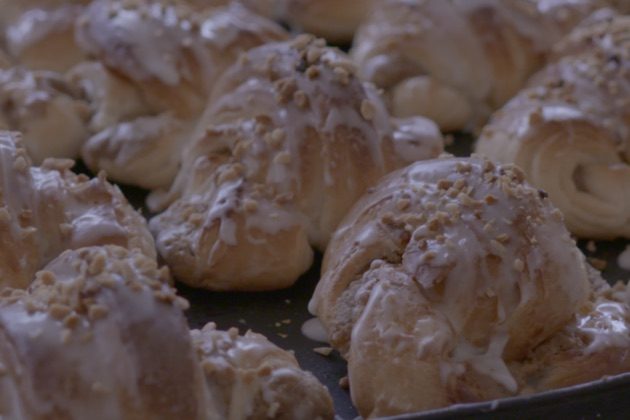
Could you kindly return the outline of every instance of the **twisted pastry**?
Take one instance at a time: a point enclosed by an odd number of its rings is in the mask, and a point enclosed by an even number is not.
[[[195,286],[213,289],[259,290],[286,287],[293,283],[312,263],[312,245],[323,250],[341,218],[358,197],[384,174],[411,161],[436,156],[442,151],[442,143],[437,127],[429,121],[421,119],[391,121],[375,90],[358,79],[349,60],[338,50],[324,47],[324,43],[305,35],[289,42],[270,44],[252,50],[224,74],[193,136],[194,140],[184,154],[182,167],[170,192],[165,195],[153,195],[148,202],[155,208],[176,200],[167,210],[149,222],[160,252],[178,279]]]
[[[377,3],[371,16],[357,33],[352,54],[364,78],[387,90],[391,97],[391,110],[397,116],[423,115],[435,120],[443,130],[455,130],[484,119],[488,113],[510,98],[523,86],[530,75],[544,64],[545,55],[565,31],[604,3],[597,0],[578,2],[568,0],[554,1],[488,1],[428,0],[417,2],[401,0],[382,0]]]
[[[89,7],[82,18],[78,32],[79,43],[104,66],[93,65],[73,71],[73,78],[88,87],[87,92],[94,105],[93,129],[101,131],[84,145],[82,156],[92,170],[106,169],[112,180],[151,189],[170,186],[180,161],[179,150],[183,148],[189,133],[203,110],[216,80],[241,52],[264,43],[283,39],[288,35],[281,27],[235,3],[225,7],[214,7],[210,4],[200,10],[185,2],[147,1],[97,0]],[[126,109],[118,109],[122,94],[129,99]],[[134,120],[141,115],[143,120]]]
[[[387,176],[355,205],[337,231],[325,253],[321,278],[309,307],[322,321],[334,346],[347,358],[352,399],[363,417],[385,416],[439,407],[455,403],[492,399],[540,390],[596,378],[619,371],[613,360],[623,360],[623,370],[630,368],[628,357],[630,312],[627,303],[604,305],[605,293],[594,289],[583,257],[564,226],[560,212],[551,205],[543,193],[528,186],[521,171],[514,166],[495,166],[489,161],[474,159],[444,159],[417,163]],[[557,345],[568,337],[575,337],[569,348]],[[572,366],[581,366],[580,373],[569,373]],[[609,358],[610,363],[588,363]]]
[[[324,38],[328,41],[337,44],[350,43],[358,27],[369,15],[372,5],[378,0],[357,0],[350,2],[337,2],[333,0],[279,0],[280,16],[295,28]]]
[[[70,158],[77,157],[82,144],[89,135],[87,121],[90,112],[88,106],[79,90],[57,73],[41,71],[31,71],[16,66],[4,70],[0,69],[0,129],[19,131],[23,134],[23,142],[33,160],[39,164],[47,157]]]
[[[557,59],[532,79],[527,87],[497,113],[482,133],[476,148],[478,152],[503,162],[514,162],[523,168],[530,182],[548,192],[552,200],[564,213],[568,227],[576,235],[592,238],[630,237],[630,129],[630,17],[623,16],[593,22],[579,27],[564,41],[558,45],[555,55]]]
[[[64,250],[94,245],[113,244],[130,248],[137,248],[147,255],[155,258],[154,244],[143,217],[133,210],[119,190],[108,183],[102,177],[89,179],[83,175],[76,175],[69,170],[74,162],[65,160],[48,160],[40,167],[34,167],[19,140],[18,134],[0,131],[0,233],[0,286],[27,287],[35,273]]]
[[[183,313],[188,304],[167,284],[168,270],[158,270],[156,262],[140,253],[115,246],[106,246],[67,251],[40,271],[28,291],[5,289],[0,298],[0,415],[10,418],[49,419],[86,418],[101,419],[226,419],[300,418],[327,419],[333,417],[331,400],[325,388],[310,374],[300,370],[293,356],[276,347],[261,336],[249,333],[241,338],[236,330],[221,332],[209,325],[201,331],[189,331]],[[288,400],[288,389],[297,393],[302,399]]]

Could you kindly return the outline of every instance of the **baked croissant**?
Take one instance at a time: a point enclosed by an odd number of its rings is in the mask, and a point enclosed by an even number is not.
[[[630,237],[630,16],[622,16],[597,21],[581,26],[556,47],[556,60],[532,78],[528,86],[495,115],[482,133],[476,147],[478,152],[503,162],[513,162],[523,168],[530,182],[548,192],[552,201],[564,212],[568,228],[579,237],[599,238]]]
[[[91,89],[94,93],[95,113],[100,116],[93,127],[105,130],[86,142],[82,155],[91,170],[106,169],[111,179],[124,183],[149,188],[168,187],[173,180],[174,169],[179,163],[178,149],[182,149],[188,138],[187,131],[202,113],[217,78],[244,51],[267,42],[285,39],[288,35],[279,25],[250,11],[237,3],[222,8],[212,7],[198,11],[185,2],[174,3],[143,0],[130,3],[120,0],[99,0],[92,3],[82,17],[77,34],[82,47],[105,66],[99,69],[93,67],[73,70],[73,78],[79,82],[86,77],[86,85],[105,81],[109,87]],[[115,92],[106,92],[110,88],[120,92],[125,84],[133,85],[123,94],[133,98],[127,113],[118,113],[117,108],[121,98]],[[126,131],[129,124],[140,127],[141,134],[133,134],[134,145],[125,146],[119,132]],[[161,173],[165,159],[170,161],[169,173],[155,179],[150,174]],[[152,118],[150,125],[161,129],[146,129],[147,120],[133,121],[136,116]],[[175,126],[179,127],[176,134],[161,135]],[[179,119],[174,125],[164,120]],[[134,167],[142,168],[142,172],[128,169]],[[155,149],[158,143],[164,152]],[[101,106],[106,106],[111,110],[102,110]]]
[[[370,14],[372,4],[380,0],[357,0],[349,2],[342,2],[331,0],[278,0],[280,16],[295,28],[324,38],[331,43],[342,44],[351,42],[358,27]]]
[[[384,174],[411,161],[437,156],[443,149],[438,127],[426,119],[391,120],[375,90],[358,79],[351,63],[341,51],[324,47],[324,41],[301,35],[294,41],[270,44],[254,49],[242,56],[238,63],[227,71],[218,83],[208,108],[197,127],[191,145],[185,152],[180,172],[169,194],[151,196],[148,202],[154,208],[173,202],[169,208],[150,222],[160,253],[179,280],[195,286],[221,290],[254,290],[275,289],[290,286],[312,263],[312,246],[323,250],[341,218],[358,197]]]
[[[309,373],[300,370],[294,357],[273,345],[262,336],[250,333],[241,337],[236,330],[222,332],[209,325],[201,331],[189,331],[183,313],[188,304],[167,283],[168,271],[157,267],[156,262],[140,253],[115,246],[105,246],[65,252],[39,272],[28,291],[5,289],[0,296],[0,416],[5,418],[52,419],[86,418],[99,419],[287,419],[295,418],[333,419],[332,402],[325,388]]]
[[[139,249],[146,255],[155,258],[155,250],[152,238],[141,215],[135,212],[119,190],[105,181],[103,177],[89,179],[83,175],[76,175],[70,171],[74,161],[49,159],[40,167],[32,166],[29,156],[22,146],[17,133],[0,131],[0,250],[0,286],[26,288],[36,272],[66,249],[75,249],[86,246],[110,244]]]
[[[544,193],[525,184],[523,174],[516,166],[497,166],[485,160],[452,158],[417,163],[387,176],[355,205],[339,227],[326,252],[322,268],[322,276],[308,308],[321,319],[333,344],[347,360],[352,400],[363,417],[376,417],[436,408],[456,403],[478,401],[532,392],[596,378],[619,371],[615,357],[622,361],[624,370],[630,369],[629,307],[624,301],[611,309],[594,300],[603,293],[595,292],[583,257],[564,226],[561,213],[552,206]],[[562,337],[572,336],[582,344],[563,348],[548,340],[563,342]],[[582,370],[569,378],[570,366],[580,366]],[[587,363],[606,359],[609,354],[611,363]]]
[[[32,71],[19,67],[11,67],[0,71],[0,129],[19,131],[23,134],[23,142],[33,160],[39,164],[47,157],[74,158],[78,156],[81,146],[89,135],[88,126],[89,108],[79,89],[56,73],[44,71]]]
[[[484,119],[491,110],[501,105],[510,98],[523,86],[530,75],[544,65],[545,55],[564,32],[605,2],[595,0],[583,2],[565,1],[554,2],[511,0],[471,1],[445,0],[429,0],[414,2],[403,0],[381,0],[376,2],[370,17],[357,33],[352,51],[352,55],[364,78],[387,90],[390,96],[392,113],[396,116],[424,115],[436,121],[440,128],[447,131],[461,129]]]

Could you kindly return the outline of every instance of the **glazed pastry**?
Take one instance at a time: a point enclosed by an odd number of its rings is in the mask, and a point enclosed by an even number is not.
[[[180,167],[180,149],[190,136],[191,126],[184,121],[176,118],[170,113],[164,113],[156,116],[141,117],[114,125],[101,131],[89,139],[82,149],[83,162],[89,167],[105,171],[110,179],[147,189],[169,188]]]
[[[9,0],[0,3],[0,28],[4,33],[6,46],[10,54],[21,64],[31,69],[64,72],[85,59],[85,55],[75,42],[75,23],[88,0],[63,0],[58,1],[42,0],[23,1]]]
[[[321,385],[313,375],[301,370],[293,354],[283,350],[269,342],[264,336],[250,331],[240,337],[236,328],[220,332],[213,323],[209,323],[201,330],[191,330],[193,344],[205,373],[206,383],[206,393],[213,402],[217,419],[332,419],[334,415],[331,399],[325,387]]]
[[[352,55],[364,78],[387,90],[390,96],[392,113],[396,116],[424,115],[436,121],[442,130],[449,131],[465,128],[484,120],[490,112],[510,98],[523,86],[530,75],[544,65],[545,55],[566,30],[604,3],[595,0],[583,2],[564,1],[489,1],[429,0],[414,2],[402,0],[382,0],[377,2],[369,19],[358,31],[352,51]]]
[[[97,0],[89,7],[80,22],[78,34],[80,44],[103,65],[100,69],[94,64],[73,71],[73,78],[88,87],[87,92],[94,105],[93,129],[104,130],[88,141],[82,153],[91,170],[105,169],[114,181],[148,188],[167,187],[173,182],[174,169],[179,163],[178,150],[182,149],[188,139],[187,132],[202,113],[217,78],[244,51],[261,44],[286,38],[286,32],[274,22],[255,14],[238,4],[218,8],[212,7],[197,11],[185,2],[147,1],[127,2],[120,0]],[[130,136],[120,136],[129,126],[140,127],[141,131]],[[130,98],[125,109],[118,108],[122,98]],[[144,153],[158,145],[164,149],[151,153]],[[167,170],[162,173],[165,159],[169,160]],[[165,135],[173,130],[177,125],[177,135]],[[146,174],[161,174],[153,179]],[[121,144],[127,140],[134,141],[129,145]],[[135,122],[137,116],[147,117]]]
[[[36,272],[66,249],[75,249],[86,246],[112,244],[139,249],[148,256],[155,258],[155,250],[152,238],[146,227],[146,222],[127,202],[119,189],[106,182],[102,176],[91,180],[83,175],[77,175],[70,171],[74,161],[49,159],[40,167],[32,166],[29,156],[22,146],[17,133],[0,132],[0,233],[0,248],[0,286],[27,287]]]
[[[530,183],[548,192],[552,201],[564,212],[568,228],[576,235],[591,238],[630,237],[630,70],[630,17],[624,16],[582,25],[557,46],[554,56],[556,60],[530,80],[530,84],[493,117],[491,122],[483,131],[476,147],[478,152],[503,162],[513,162],[523,168]]]
[[[295,29],[322,37],[331,43],[338,44],[350,43],[358,27],[369,15],[373,3],[380,0],[357,0],[349,2],[340,2],[332,0],[279,0],[281,17],[289,23]]]
[[[39,164],[47,157],[76,158],[82,145],[89,135],[87,124],[89,116],[89,109],[79,90],[57,73],[42,71],[31,71],[16,66],[5,70],[0,70],[0,129],[19,131],[23,133],[23,142],[33,160]]]
[[[442,142],[436,125],[422,118],[391,121],[376,91],[359,80],[351,63],[341,51],[324,47],[324,43],[306,35],[289,42],[270,44],[251,50],[219,80],[207,110],[197,127],[190,147],[185,151],[181,169],[172,188],[167,194],[150,196],[149,204],[155,208],[173,202],[169,208],[150,222],[159,251],[178,279],[194,286],[218,290],[263,290],[290,286],[312,263],[312,247],[323,250],[339,221],[358,197],[384,174],[409,162],[436,156],[442,151]]]
[[[197,14],[183,4],[141,0],[129,3],[121,0],[97,0],[88,8],[79,25],[78,38],[85,50],[107,66],[135,82],[140,88],[144,97],[152,107],[159,111],[171,110],[184,117],[201,114],[214,81],[224,69],[234,62],[240,52],[269,41],[284,39],[286,35],[283,30],[272,22],[248,12],[245,8],[235,5],[226,8],[214,9],[205,14]],[[171,24],[170,19],[176,19],[177,24]]]
[[[276,347],[261,336],[249,333],[240,338],[237,331],[219,332],[210,325],[200,332],[188,330],[183,312],[188,305],[168,284],[168,270],[158,269],[156,262],[140,253],[115,246],[105,246],[65,252],[39,272],[28,291],[5,289],[0,299],[0,416],[8,418],[49,419],[86,418],[99,419],[283,419],[294,418],[333,419],[332,402],[325,388],[310,374],[300,370],[293,356]],[[288,400],[289,390],[302,398]]]
[[[525,184],[523,173],[513,165],[497,166],[486,160],[452,158],[419,162],[387,176],[355,205],[338,229],[325,254],[321,280],[308,308],[322,320],[332,344],[348,361],[351,396],[361,415],[368,417],[392,415],[446,406],[451,404],[500,398],[543,390],[576,382],[560,380],[570,366],[582,366],[581,360],[597,360],[596,354],[617,346],[625,369],[630,367],[627,355],[630,344],[627,303],[618,304],[619,314],[597,302],[584,259],[563,224],[561,213],[551,205],[545,194]],[[621,369],[609,363],[594,365],[575,374],[573,380],[588,381]],[[571,334],[577,327],[583,345],[562,349],[547,341]]]

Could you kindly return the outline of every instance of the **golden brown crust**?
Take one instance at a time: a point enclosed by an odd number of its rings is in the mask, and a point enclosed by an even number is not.
[[[540,192],[525,184],[522,171],[510,166],[495,166],[491,162],[474,159],[444,159],[417,163],[386,177],[356,204],[340,226],[325,255],[321,278],[310,306],[326,327],[332,344],[348,359],[351,390],[354,402],[363,416],[392,415],[456,403],[502,397],[518,393],[519,385],[506,363],[522,359],[532,349],[562,328],[572,319],[576,307],[588,300],[589,286],[584,259],[563,225],[561,215]]]
[[[184,3],[153,2],[141,0],[128,2],[116,0],[101,0],[93,3],[80,20],[78,38],[83,48],[106,65],[131,79],[139,86],[148,102],[160,111],[172,111],[183,117],[198,115],[202,110],[214,82],[226,67],[230,65],[240,53],[265,42],[284,39],[287,35],[280,27],[268,20],[251,13],[241,6],[237,5],[196,13]],[[177,20],[176,26],[169,23],[172,18]]]

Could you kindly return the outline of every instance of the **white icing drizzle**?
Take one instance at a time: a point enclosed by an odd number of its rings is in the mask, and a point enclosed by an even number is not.
[[[594,353],[599,352],[608,347],[618,347],[625,348],[630,347],[630,329],[628,325],[628,318],[629,316],[627,303],[620,303],[605,299],[600,299],[595,305],[593,310],[587,315],[578,318],[577,323],[577,330],[587,336],[592,340],[584,350],[584,354],[588,355]]]
[[[155,78],[166,85],[175,86],[186,81],[196,83],[203,93],[208,94],[212,83],[240,52],[266,41],[283,39],[285,35],[281,28],[272,22],[247,11],[244,7],[234,4],[224,8],[211,8],[201,13],[196,13],[184,4],[171,5],[166,2],[135,2],[130,8],[120,1],[100,1],[92,4],[86,13],[78,34],[79,41],[87,50],[101,55],[105,63],[138,82]]]
[[[276,254],[275,243],[286,243],[285,235],[296,235],[299,239],[297,260],[310,263],[310,245],[323,249],[344,213],[360,195],[386,173],[413,160],[435,156],[442,151],[441,137],[435,125],[423,119],[400,120],[392,124],[382,101],[374,88],[361,82],[355,75],[354,67],[344,54],[309,36],[303,36],[289,42],[268,44],[250,51],[225,73],[214,92],[208,108],[198,124],[189,147],[185,150],[182,167],[169,193],[160,199],[165,202],[176,200],[166,212],[152,220],[151,227],[156,234],[158,247],[165,259],[176,258],[185,253],[198,260],[194,276],[211,278],[221,274],[211,270],[213,258],[226,252],[246,252],[236,248],[259,246],[260,252]],[[191,276],[188,267],[184,273],[175,270],[179,278]],[[197,250],[211,250],[206,257],[196,256]],[[182,242],[189,243],[184,252]]]
[[[0,223],[9,226],[10,237],[4,239],[12,245],[0,259],[1,284],[26,288],[35,272],[66,249],[72,249],[84,246],[109,243],[141,249],[149,256],[154,255],[153,243],[143,218],[131,208],[119,190],[100,178],[90,180],[83,176],[78,176],[69,171],[73,161],[48,160],[42,167],[32,167],[29,159],[15,134],[0,131],[0,210],[3,214]],[[14,271],[9,263],[13,259],[23,262],[19,271]]]
[[[318,318],[312,318],[306,321],[305,321],[301,328],[301,331],[304,336],[313,341],[323,342],[325,343],[329,342],[328,335],[324,326]]]
[[[520,389],[507,364],[547,338],[572,318],[576,306],[587,300],[589,290],[584,259],[563,225],[561,215],[534,189],[524,184],[523,174],[515,167],[495,167],[491,162],[472,159],[444,159],[417,163],[388,176],[349,213],[325,255],[325,270],[309,307],[331,331],[332,344],[343,349],[350,346],[354,362],[361,357],[362,341],[383,342],[393,358],[414,350],[422,361],[435,361],[444,387],[473,370],[492,379],[512,395]],[[347,319],[346,311],[353,311],[352,320]],[[352,327],[351,338],[343,330]],[[423,321],[410,329],[415,319]],[[408,295],[406,287],[417,292]]]

